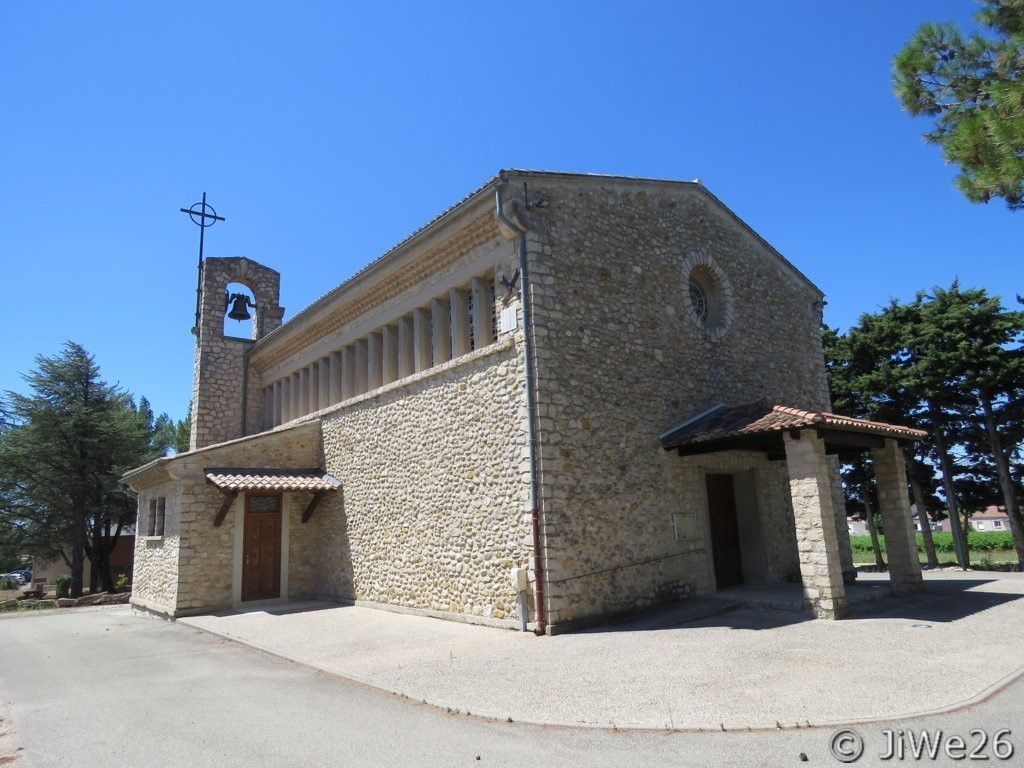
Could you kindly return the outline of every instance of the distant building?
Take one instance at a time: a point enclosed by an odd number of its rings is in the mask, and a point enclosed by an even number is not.
[[[979,531],[1010,531],[1009,515],[1003,506],[989,506],[982,510],[973,513],[970,518],[970,523],[974,530]]]
[[[122,573],[131,584],[135,546],[135,535],[121,533],[109,557],[111,575],[115,582]],[[62,559],[50,560],[37,556],[33,558],[32,580],[45,579],[47,584],[54,584],[60,575],[70,575],[71,569]],[[83,585],[87,587],[91,583],[92,575],[92,563],[86,558],[84,563],[83,576]]]
[[[850,535],[868,535],[869,531],[865,520],[856,518],[848,515],[847,520],[847,524]]]

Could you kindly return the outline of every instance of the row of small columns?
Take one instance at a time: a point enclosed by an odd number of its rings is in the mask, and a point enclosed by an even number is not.
[[[470,352],[475,348],[490,344],[494,337],[493,316],[493,276],[472,279],[470,289],[452,288],[445,297],[432,299],[430,306],[421,307],[359,340],[279,379],[264,389],[264,426],[269,428],[331,406]]]

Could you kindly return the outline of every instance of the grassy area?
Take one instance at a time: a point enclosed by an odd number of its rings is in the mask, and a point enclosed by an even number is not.
[[[969,550],[969,557],[972,564],[981,566],[987,561],[994,564],[1003,563],[1017,563],[1017,557],[1014,550]],[[853,551],[853,560],[855,565],[874,565],[875,561],[873,552]],[[940,565],[956,565],[955,553],[940,551],[936,553]],[[924,552],[919,552],[919,557],[922,564],[927,564],[927,558]],[[883,550],[883,560],[887,559]]]
[[[1010,531],[994,532],[971,531],[968,536],[969,556],[972,565],[983,569],[990,566],[996,567],[1004,563],[1017,563],[1017,557]],[[867,535],[850,536],[854,565],[874,565],[875,561],[870,539]],[[937,556],[940,565],[956,565],[956,561],[951,533],[937,532],[932,534]],[[927,563],[922,536],[919,532],[916,536],[919,557],[923,565]],[[880,535],[879,540],[884,560],[886,560],[885,537]]]

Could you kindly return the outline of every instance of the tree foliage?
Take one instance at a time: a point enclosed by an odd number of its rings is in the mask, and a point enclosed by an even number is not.
[[[87,558],[105,590],[113,588],[108,558],[122,531],[135,522],[135,503],[116,482],[123,472],[166,453],[174,428],[166,414],[156,419],[145,398],[136,403],[127,392],[102,380],[94,358],[79,345],[68,341],[60,355],[36,358],[37,369],[24,376],[32,394],[6,392],[0,401],[0,524],[5,528],[4,545],[49,558],[61,557],[71,568],[73,596],[82,594],[84,562]]]
[[[930,504],[936,475],[942,479],[942,494],[951,513],[961,507],[965,514],[994,503],[1009,510],[1018,554],[1024,562],[1024,529],[1020,513],[1020,453],[1024,440],[1024,313],[1005,309],[1000,300],[979,289],[962,289],[956,281],[950,288],[919,293],[911,303],[892,302],[877,313],[865,314],[846,335],[827,328],[822,337],[834,409],[869,419],[905,424],[929,431],[930,439],[905,452],[908,472],[919,508]],[[954,526],[961,521],[953,514]],[[848,475],[856,469],[849,464]]]
[[[987,202],[994,197],[1003,198],[1011,209],[1024,208],[1024,0],[984,0],[976,19],[995,34],[990,38],[976,31],[966,36],[953,22],[923,24],[893,60],[893,85],[902,105],[911,115],[935,117],[934,128],[924,134],[927,141],[940,145],[946,160],[959,166],[958,187],[972,202]]]

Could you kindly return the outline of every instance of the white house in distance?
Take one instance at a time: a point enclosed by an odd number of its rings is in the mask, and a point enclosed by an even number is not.
[[[915,430],[831,414],[819,337],[823,295],[809,280],[698,182],[504,170],[498,175],[283,324],[278,272],[244,258],[208,258],[202,268],[201,317],[197,328],[192,450],[132,470],[123,478],[140,496],[140,521],[153,519],[152,535],[138,536],[132,604],[166,617],[310,596],[541,632],[565,631],[614,614],[746,584],[802,581],[807,606],[819,617],[841,617],[846,607],[844,574],[853,571],[834,452],[854,449],[872,452],[887,529],[893,589],[911,593],[920,583],[899,443],[924,436]],[[224,336],[224,314],[245,315],[247,303],[254,311],[251,339]],[[224,300],[233,282],[249,288],[251,301]]]

